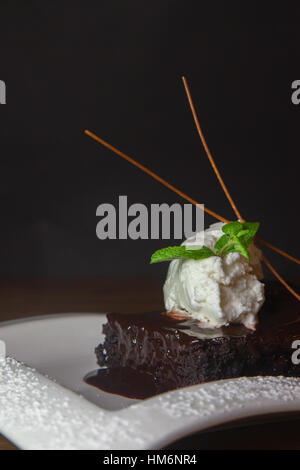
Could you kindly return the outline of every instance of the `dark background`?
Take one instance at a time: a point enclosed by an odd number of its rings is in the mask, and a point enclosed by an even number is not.
[[[103,202],[117,204],[119,195],[127,195],[129,203],[185,202],[170,191],[84,135],[86,127],[138,160],[201,203],[230,219],[235,217],[210,167],[196,133],[180,77],[185,74],[189,80],[201,123],[214,156],[238,206],[246,219],[262,221],[261,236],[300,258],[299,235],[299,128],[300,108],[291,103],[291,82],[300,78],[299,61],[300,22],[298,16],[299,7],[283,2],[279,8],[268,2],[265,9],[253,2],[153,1],[130,0],[88,1],[0,1],[0,78],[7,84],[7,105],[0,107],[1,199],[0,276],[54,276],[135,275],[158,276],[165,274],[167,265],[148,266],[149,257],[154,250],[175,242],[138,240],[101,241],[96,238],[96,207]],[[299,276],[299,267],[273,253],[271,258],[284,276]],[[206,216],[206,225],[214,221]]]

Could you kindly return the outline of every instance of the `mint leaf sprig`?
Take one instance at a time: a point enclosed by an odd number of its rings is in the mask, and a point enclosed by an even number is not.
[[[216,256],[212,250],[205,246],[203,246],[199,249],[188,249],[184,246],[172,246],[174,247],[169,247],[161,249],[157,251],[152,255],[151,259],[150,264],[166,261],[170,261],[174,259],[186,258],[198,260],[207,258],[212,256]]]
[[[214,256],[224,257],[231,252],[238,252],[250,262],[250,255],[248,249],[260,226],[259,222],[246,222],[242,223],[238,221],[234,221],[227,224],[222,227],[223,234],[215,244],[213,250],[205,246],[203,246],[198,249],[189,249],[185,246],[176,246],[164,248],[157,251],[151,256],[150,264],[166,261],[170,261],[174,259],[192,259],[199,260]]]

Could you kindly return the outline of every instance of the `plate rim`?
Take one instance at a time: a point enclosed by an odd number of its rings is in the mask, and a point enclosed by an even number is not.
[[[107,315],[108,312],[63,312],[61,313],[46,314],[36,315],[32,315],[28,317],[12,319],[13,320],[5,320],[0,322],[0,328],[14,324],[30,322],[31,321],[47,319],[62,317],[70,317],[87,315],[92,316],[96,316]]]
[[[85,398],[81,397],[81,409],[89,410],[91,405],[101,413],[103,417],[109,416],[124,419],[130,426],[134,420],[139,422],[144,418],[150,434],[139,447],[130,447],[128,441],[124,448],[120,440],[115,443],[111,440],[112,449],[159,449],[193,433],[207,430],[212,427],[228,423],[232,423],[245,417],[256,417],[273,414],[279,415],[287,412],[296,413],[300,412],[300,378],[261,376],[243,377],[227,379],[197,384],[157,395],[141,401],[124,409],[114,410],[108,410],[93,404]],[[280,390],[289,384],[292,393],[296,398],[293,403],[287,392],[287,400],[265,396],[261,401],[257,403],[245,398],[244,407],[241,408],[242,398],[239,402],[239,406],[231,405],[227,397],[225,401],[229,407],[228,414],[224,414],[221,405],[211,397],[211,403],[214,403],[215,410],[206,418],[201,415],[201,404],[190,402],[186,409],[187,415],[183,414],[182,422],[168,414],[166,402],[175,410],[178,403],[185,404],[182,397],[192,397],[195,391],[196,402],[198,397],[205,404],[205,390],[226,390],[227,384],[233,383],[233,389],[238,387],[235,383],[242,383],[246,379],[248,384],[253,383],[254,394],[259,397],[259,383],[265,385],[267,391],[272,389],[270,384],[274,384],[280,398]],[[11,320],[0,323],[0,336],[2,327],[20,325],[33,321],[70,319],[87,315],[94,317],[103,317],[106,313],[86,312],[66,312],[52,314],[40,315]],[[71,403],[77,406],[80,395],[51,380],[51,386],[55,393],[63,393],[69,396],[72,395]],[[12,433],[8,433],[8,438],[22,448],[30,448],[29,441],[25,445],[22,436],[22,431],[20,428],[15,432],[19,433],[15,439]],[[42,377],[41,381],[50,380],[37,371],[20,363],[23,368],[32,370],[36,377]],[[157,420],[158,432],[154,433],[151,424],[152,419]],[[99,438],[99,449],[103,448],[104,437]],[[160,430],[161,415],[165,417],[166,422],[162,424],[162,429]],[[6,434],[0,421],[0,432]],[[0,393],[1,391],[1,373],[0,375]],[[46,445],[42,438],[41,445]],[[195,412],[195,419],[191,416]],[[236,397],[238,393],[236,389]]]

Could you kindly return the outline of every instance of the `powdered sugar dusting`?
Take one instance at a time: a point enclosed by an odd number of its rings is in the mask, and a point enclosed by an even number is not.
[[[11,358],[7,358],[5,362],[0,364],[0,430],[15,442],[22,442],[22,447],[29,449],[109,449],[114,448],[114,441],[123,442],[126,448],[139,448],[144,446],[143,433],[136,434],[129,421],[121,416],[102,410],[76,394],[58,385],[29,368]]]
[[[31,449],[146,449],[157,448],[187,433],[235,419],[257,414],[285,411],[300,411],[300,378],[262,377],[244,378],[207,383],[167,393],[139,403],[123,410],[111,412],[102,409],[11,358],[5,360],[0,362],[0,431],[22,448]]]
[[[235,380],[226,380],[204,384],[200,387],[196,386],[177,391],[176,397],[171,393],[159,396],[157,405],[165,414],[174,418],[182,418],[186,416],[197,416],[201,413],[201,417],[212,415],[222,408],[223,412],[231,412],[234,410],[241,409],[247,404],[253,403],[257,408],[265,406],[267,402],[292,402],[300,399],[300,378],[272,377],[255,377],[251,378],[243,377]]]

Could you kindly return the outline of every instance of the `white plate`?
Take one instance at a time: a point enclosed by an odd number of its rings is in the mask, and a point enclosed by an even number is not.
[[[103,339],[101,331],[106,316],[102,314],[64,314],[32,318],[0,324],[0,339],[6,342],[7,354],[28,365],[23,365],[11,359],[0,362],[0,431],[22,449],[158,449],[190,433],[239,419],[262,415],[300,411],[300,379],[279,377],[261,377],[232,379],[193,386],[171,392],[140,402],[102,392],[84,383],[83,376],[97,367],[94,352],[95,346]],[[44,375],[52,377],[55,381],[49,379]]]

